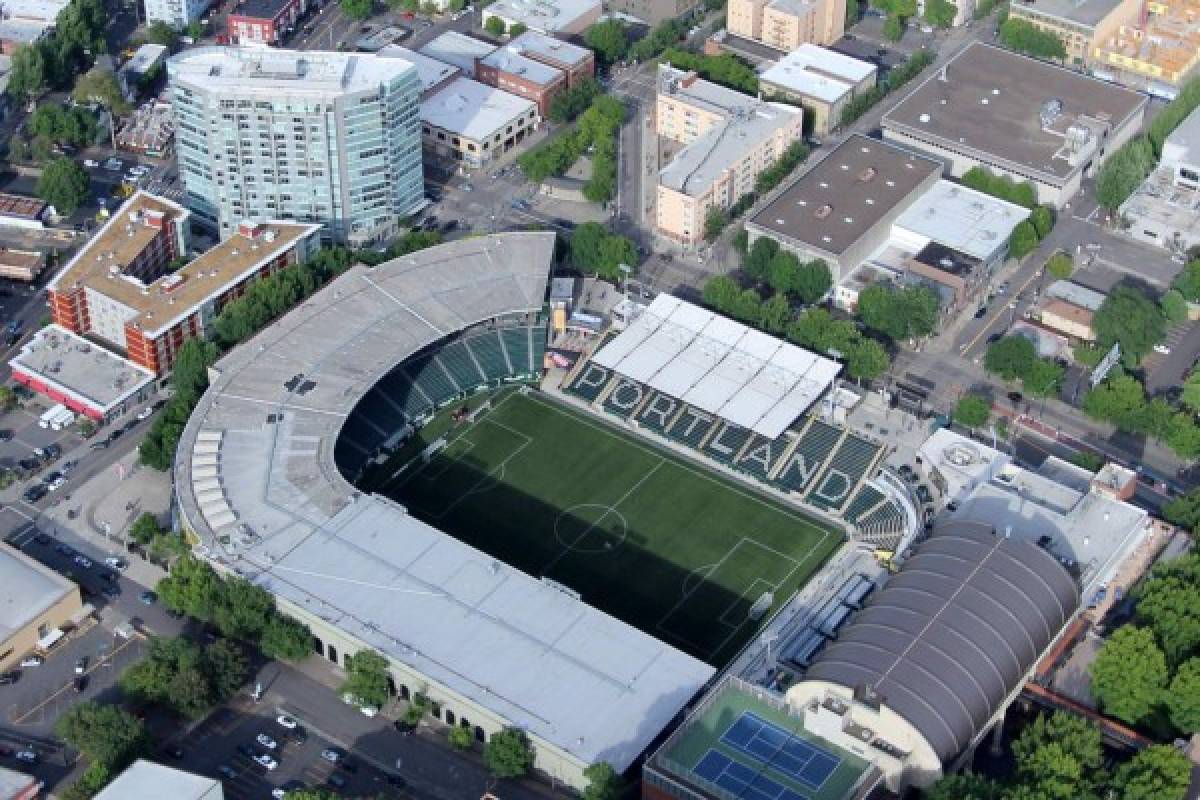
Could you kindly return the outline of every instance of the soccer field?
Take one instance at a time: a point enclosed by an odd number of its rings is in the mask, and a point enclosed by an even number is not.
[[[510,393],[471,424],[450,429],[448,446],[426,463],[413,466],[382,487],[382,492],[405,504],[415,516],[535,577],[549,577],[581,593],[583,600],[716,666],[732,657],[758,626],[748,618],[748,610],[765,591],[781,604],[818,569],[841,542],[841,533],[660,449],[537,394]]]

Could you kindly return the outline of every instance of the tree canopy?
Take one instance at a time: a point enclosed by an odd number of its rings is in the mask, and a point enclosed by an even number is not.
[[[1200,657],[1195,657],[1183,662],[1176,671],[1170,682],[1164,701],[1172,724],[1180,731],[1189,735],[1200,732]]]
[[[182,637],[152,639],[145,657],[121,674],[120,685],[125,693],[141,701],[158,704],[180,715],[196,719],[203,717],[215,706],[229,699],[249,676],[248,660],[237,645],[225,639],[219,639],[204,648]]]
[[[91,760],[113,770],[120,770],[147,748],[147,737],[143,724],[138,718],[114,705],[86,701],[70,707],[59,719],[55,726],[56,733]]]
[[[619,800],[624,790],[624,785],[620,775],[608,762],[597,762],[588,766],[583,773],[588,782],[582,793],[582,800]]]
[[[1007,47],[1013,50],[1040,58],[1064,61],[1067,55],[1063,41],[1054,33],[1044,30],[1021,18],[1009,17],[999,28],[999,39]]]
[[[1036,346],[1025,336],[1013,334],[1004,337],[989,345],[985,353],[984,366],[987,371],[1009,381],[1022,379],[1029,374],[1037,357]]]
[[[1132,759],[1118,768],[1112,780],[1115,800],[1183,800],[1190,784],[1191,764],[1187,757],[1176,747],[1169,745],[1152,745],[1136,754]]]
[[[1092,692],[1105,712],[1131,725],[1137,725],[1159,704],[1168,681],[1168,671],[1166,659],[1150,629],[1126,624],[1111,635],[1090,667]]]
[[[869,328],[885,335],[894,341],[898,341],[931,334],[937,325],[940,305],[938,297],[931,289],[919,285],[895,288],[880,284],[875,284],[863,290],[858,297],[858,314],[863,323]]]
[[[1200,302],[1200,259],[1195,259],[1187,262],[1183,268],[1176,276],[1173,282],[1173,287],[1181,292],[1185,300],[1192,302]]]
[[[950,0],[926,0],[923,16],[926,22],[935,27],[942,28],[950,28],[958,14],[958,6]]]
[[[52,205],[59,214],[66,215],[73,214],[90,196],[90,178],[80,165],[68,158],[62,157],[53,160],[43,168],[42,174],[37,181],[36,192],[41,199]]]
[[[960,424],[970,428],[978,428],[986,425],[991,413],[991,404],[986,398],[975,394],[966,394],[959,399],[954,410],[954,420]]]
[[[503,20],[496,16],[489,16],[484,23],[484,27],[487,32],[495,36],[503,36],[506,30],[506,26]]]
[[[484,747],[484,759],[487,766],[492,773],[501,778],[516,778],[527,774],[533,763],[533,751],[525,732],[512,728],[507,728],[490,736]]]
[[[358,704],[367,707],[380,708],[387,702],[390,693],[388,679],[389,672],[387,659],[375,651],[365,649],[348,656],[346,661],[347,679],[341,690],[343,694],[353,696]]]
[[[593,24],[584,32],[584,41],[594,52],[598,61],[605,65],[610,65],[624,58],[628,48],[628,36],[625,23],[618,19],[608,19]]]
[[[1092,325],[1097,337],[1097,345],[1106,350],[1116,342],[1120,342],[1122,362],[1129,367],[1136,366],[1154,345],[1164,340],[1166,333],[1166,321],[1158,304],[1141,291],[1130,286],[1118,286],[1111,291],[1093,317]]]
[[[1096,181],[1096,195],[1100,204],[1111,211],[1115,211],[1137,188],[1153,169],[1157,161],[1153,146],[1146,136],[1137,136],[1125,143],[1108,157],[1098,171]]]
[[[632,241],[626,237],[611,233],[601,223],[587,222],[578,226],[572,234],[570,240],[570,256],[575,265],[584,270],[594,272],[613,281],[623,276],[618,267],[623,264],[635,270],[639,263],[636,247]]]
[[[1074,266],[1072,257],[1068,253],[1061,251],[1057,251],[1049,257],[1045,265],[1046,272],[1052,277],[1059,280],[1065,280],[1069,278],[1073,271]]]
[[[106,107],[116,116],[121,116],[130,110],[129,104],[125,99],[116,75],[112,70],[100,67],[94,67],[86,73],[80,76],[75,85],[72,94],[76,102],[84,104],[98,103]]]

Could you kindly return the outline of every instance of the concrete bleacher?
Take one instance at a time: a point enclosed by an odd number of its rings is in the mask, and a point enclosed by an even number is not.
[[[452,378],[460,391],[468,391],[482,384],[486,384],[487,380],[475,362],[471,353],[464,341],[458,341],[441,348],[435,358],[440,361],[443,368]]]
[[[708,439],[703,451],[711,457],[723,463],[730,463],[737,457],[741,450],[754,434],[751,430],[726,422],[718,432]]]
[[[813,419],[801,435],[798,443],[789,460],[788,466],[777,475],[775,482],[789,491],[800,492],[806,489],[830,456],[842,433],[839,429],[818,420]]]
[[[650,390],[628,379],[620,379],[605,398],[602,404],[606,412],[623,419],[628,418],[650,394]]]
[[[787,447],[788,441],[784,436],[773,440],[756,434],[745,448],[741,456],[735,465],[737,469],[765,482],[769,480],[769,474],[771,468]]]
[[[843,515],[845,519],[853,523],[857,523],[860,517],[873,509],[884,499],[884,495],[869,485],[865,485],[857,494],[847,507]]]
[[[502,342],[512,364],[514,373],[519,374],[531,373],[540,368],[540,356],[536,365],[533,361],[533,346],[527,328],[509,328],[501,331]]]
[[[575,376],[572,382],[566,387],[568,392],[577,395],[590,403],[595,402],[605,389],[612,378],[611,371],[587,361]]]
[[[881,449],[878,445],[852,434],[848,434],[830,461],[830,468],[838,469],[850,475],[863,475],[870,469]]]
[[[467,345],[485,376],[489,381],[498,380],[510,375],[514,374],[515,370],[510,362],[499,334],[480,335],[467,341]]]

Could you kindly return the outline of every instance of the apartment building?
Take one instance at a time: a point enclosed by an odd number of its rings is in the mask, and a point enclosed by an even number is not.
[[[1010,18],[1025,20],[1040,30],[1056,35],[1063,43],[1070,63],[1079,66],[1091,64],[1094,52],[1102,43],[1111,39],[1122,27],[1136,22],[1143,5],[1142,0],[1032,0],[1032,2],[1020,2],[1010,5]]]
[[[1145,0],[1145,18],[1131,20],[1096,45],[1093,71],[1099,77],[1111,79],[1168,99],[1173,99],[1182,83],[1195,74],[1200,60],[1200,0]]]
[[[568,83],[567,74],[556,68],[524,55],[513,47],[504,47],[476,62],[476,77],[482,83],[534,102],[540,115],[544,117],[548,115],[550,104],[555,96],[567,90]]]
[[[246,48],[200,47],[184,51],[168,61],[170,97],[177,124],[176,138],[179,168],[186,190],[186,204],[197,222],[217,231],[222,238],[232,236],[242,222],[280,221],[320,224],[324,240],[361,246],[386,240],[398,232],[397,221],[425,205],[418,106],[422,88],[417,68],[403,59],[361,54]]]
[[[225,241],[171,272],[170,266],[188,254],[189,211],[172,201],[139,191],[129,199],[46,287],[53,324],[78,335],[99,339],[133,363],[158,376],[168,372],[185,340],[210,336],[213,319],[227,303],[241,295],[248,282],[307,259],[319,247],[319,224],[243,223]]]
[[[593,51],[535,31],[527,31],[509,42],[508,49],[519,53],[528,58],[564,72],[567,77],[567,88],[576,87],[581,81],[595,77],[595,59]]]
[[[844,32],[846,8],[846,0],[728,0],[726,29],[731,34],[760,42],[781,52],[789,52],[805,43],[828,45],[840,39]]]
[[[144,5],[147,23],[162,22],[177,30],[181,30],[191,23],[199,20],[207,10],[210,4],[210,0],[145,0]]]
[[[609,0],[604,4],[607,10],[633,16],[651,26],[655,26],[669,19],[676,19],[692,13],[700,6],[699,0]]]
[[[303,0],[242,0],[229,14],[226,23],[227,30],[232,41],[243,44],[250,43],[275,45],[281,42],[286,32],[293,28],[297,20],[308,6]]]
[[[844,108],[854,96],[870,90],[875,86],[877,70],[874,65],[813,44],[802,44],[774,65],[761,73],[759,84],[763,97],[801,105],[808,115],[807,125],[812,133],[823,135],[838,125]]]
[[[34,44],[54,28],[58,16],[68,4],[68,0],[10,0],[4,3],[0,16],[0,53],[11,56],[19,46]]]
[[[794,106],[765,102],[704,81],[693,72],[684,72],[665,65],[659,67],[656,123],[659,135],[684,146],[659,173],[656,194],[656,232],[684,245],[694,245],[703,238],[705,220],[711,208],[727,209],[752,189],[759,174],[774,164],[790,144],[803,138],[803,110]]]

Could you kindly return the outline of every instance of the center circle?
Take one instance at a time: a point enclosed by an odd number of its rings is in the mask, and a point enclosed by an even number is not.
[[[585,503],[572,506],[562,511],[556,519],[554,527],[556,540],[569,551],[587,554],[603,554],[623,544],[628,534],[628,525],[623,515],[610,506],[602,504]],[[601,534],[601,538],[593,537],[597,533]]]

